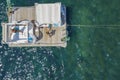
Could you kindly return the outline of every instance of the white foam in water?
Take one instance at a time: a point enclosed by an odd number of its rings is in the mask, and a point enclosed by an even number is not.
[[[25,52],[22,52],[23,55],[25,55]]]
[[[2,67],[2,63],[0,63],[0,67]]]
[[[3,47],[1,46],[0,46],[1,49]]]
[[[3,51],[0,52],[1,53],[3,53]]]
[[[46,53],[46,51],[43,51],[43,53]]]
[[[12,57],[16,55],[15,54],[11,54]]]
[[[10,61],[14,59],[12,58],[9,59]]]
[[[1,68],[0,70],[2,73],[3,69],[3,68]]]
[[[37,48],[31,48],[26,51],[28,52],[36,52],[37,50]]]
[[[51,65],[51,67],[54,73],[56,72],[56,67],[55,69],[54,65]]]
[[[52,49],[50,52],[51,53],[53,53]]]
[[[34,57],[33,55],[33,60],[36,59],[35,55]]]
[[[1,9],[0,14],[0,20],[3,21],[3,19],[7,18],[6,17],[6,13],[5,4],[4,3],[0,3],[0,11]]]
[[[30,67],[34,69],[34,65],[33,65]]]
[[[106,56],[109,57],[109,54],[107,52]]]
[[[44,60],[47,61],[47,59],[48,58],[44,57]]]
[[[120,42],[118,42],[118,45],[120,45]]]
[[[42,76],[40,72],[38,74],[38,78],[39,80]]]
[[[75,44],[75,45],[78,50],[79,46],[76,42]]]
[[[6,50],[4,53],[5,56],[9,54],[8,53]]]

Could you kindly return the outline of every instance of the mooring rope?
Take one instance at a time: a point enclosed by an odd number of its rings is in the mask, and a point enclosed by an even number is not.
[[[74,25],[71,25],[67,24],[67,26],[74,26],[72,27],[76,26],[75,27],[88,28],[102,28],[100,29],[104,28],[115,29],[120,29],[120,25],[79,25],[81,24],[77,25],[78,24]]]

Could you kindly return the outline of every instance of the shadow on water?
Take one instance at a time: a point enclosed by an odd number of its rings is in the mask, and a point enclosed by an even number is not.
[[[66,21],[67,19],[67,24],[71,24],[71,17],[70,17],[72,13],[70,12],[72,12],[71,9],[72,11],[71,7],[66,7],[66,13],[67,11],[66,16],[67,14],[66,18],[67,17]],[[68,36],[71,36],[72,33],[70,32],[72,32],[71,27],[72,26],[67,26],[68,34]]]

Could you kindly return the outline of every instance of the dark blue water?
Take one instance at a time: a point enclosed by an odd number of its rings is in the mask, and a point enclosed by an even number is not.
[[[72,39],[68,42],[68,46],[66,48],[54,47],[37,47],[11,48],[6,45],[3,45],[0,49],[0,80],[120,80],[120,67],[119,69],[120,63],[120,26],[114,27],[116,26],[111,26],[117,29],[109,28],[95,28],[91,26],[91,27],[87,28],[79,26],[68,26],[68,29],[70,34],[69,35]],[[107,0],[58,0],[24,0],[26,1],[20,0],[11,0],[13,6],[29,6],[34,5],[35,2],[41,3],[52,2],[61,2],[67,6],[67,23],[70,25],[76,24],[87,25],[119,25],[120,23],[120,7],[119,5],[120,1],[118,0],[111,0],[113,1]],[[0,0],[0,22],[5,22],[7,21],[6,10],[6,1],[2,0]],[[2,37],[2,29],[0,26],[0,41]],[[108,26],[102,26],[105,27],[110,27]]]

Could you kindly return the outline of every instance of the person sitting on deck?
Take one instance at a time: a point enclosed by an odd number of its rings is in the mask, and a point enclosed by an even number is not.
[[[52,24],[49,24],[48,28],[49,28],[47,32],[46,33],[51,37],[54,35],[56,30],[53,30],[52,28]]]

